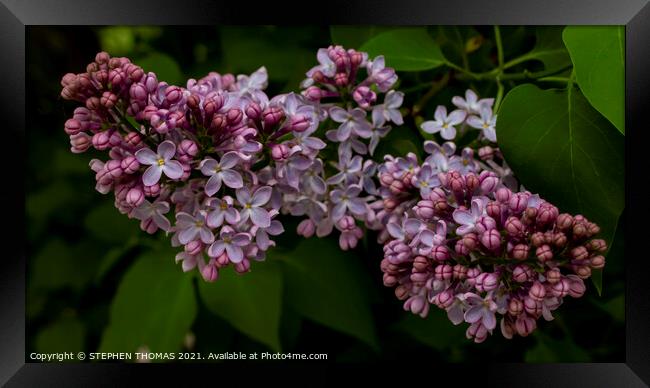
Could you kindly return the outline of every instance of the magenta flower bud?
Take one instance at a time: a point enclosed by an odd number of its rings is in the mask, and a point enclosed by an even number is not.
[[[303,93],[303,94],[308,100],[316,102],[320,100],[322,98],[322,94],[321,89],[315,86],[309,86]]]
[[[519,260],[525,260],[528,258],[529,252],[529,246],[525,244],[516,244],[512,249],[511,254],[512,258]]]
[[[494,155],[494,150],[492,147],[488,146],[484,146],[484,147],[479,148],[478,152],[479,158],[480,158],[485,161],[488,160],[492,159]]]
[[[569,294],[571,282],[565,277],[560,277],[559,281],[556,281],[558,282],[552,284],[550,291],[553,296],[560,297],[560,298],[564,297]]]
[[[105,171],[111,176],[114,178],[118,178],[122,175],[123,171],[121,167],[121,161],[112,159],[107,162],[106,163],[104,167]]]
[[[607,245],[605,241],[601,239],[594,239],[587,243],[587,247],[590,251],[599,252],[605,252],[607,249]]]
[[[430,273],[416,272],[412,272],[409,278],[412,283],[420,284],[421,285],[425,283],[430,277]]]
[[[467,271],[467,280],[470,285],[475,285],[476,279],[476,277],[480,275],[481,271],[479,268],[475,267],[473,268],[469,268]]]
[[[480,186],[483,193],[484,194],[492,193],[496,188],[497,184],[499,183],[499,179],[495,173],[487,171],[482,171],[479,176]]]
[[[398,300],[404,300],[408,297],[409,291],[404,285],[400,285],[395,288],[395,296],[396,296]]]
[[[108,63],[110,59],[110,55],[106,52],[102,51],[102,52],[97,53],[95,58],[95,62],[100,65]]]
[[[483,324],[477,322],[470,325],[466,331],[466,339],[472,339],[476,343],[482,343],[487,339],[488,331]]]
[[[496,191],[495,198],[496,198],[498,202],[503,203],[505,204],[509,202],[511,195],[512,197],[512,193],[509,189],[505,188],[501,188]]]
[[[226,120],[229,125],[236,125],[240,123],[242,121],[243,117],[243,113],[240,109],[234,108],[227,111],[226,116]]]
[[[70,140],[71,150],[72,153],[81,153],[87,151],[91,144],[92,144],[91,137],[87,134],[83,132],[78,133],[70,136]]]
[[[522,236],[525,230],[525,227],[517,217],[511,216],[506,221],[504,226],[508,234],[513,237],[518,237]]]
[[[489,201],[486,207],[486,211],[488,215],[494,219],[494,220],[499,221],[501,220],[502,209],[502,205],[498,202],[494,201]]]
[[[465,247],[471,251],[472,250],[476,249],[476,248],[478,244],[478,239],[475,233],[467,233],[461,240]]]
[[[546,241],[543,233],[539,232],[536,232],[531,235],[530,240],[533,246],[538,247],[544,244]]]
[[[524,310],[530,315],[534,317],[538,317],[541,315],[542,311],[542,302],[533,298],[529,296],[525,296],[523,301],[524,303]]]
[[[491,251],[495,251],[499,249],[501,245],[501,237],[498,231],[494,229],[490,229],[492,230],[488,230],[482,234],[480,239],[483,246]]]
[[[143,189],[144,194],[148,197],[157,197],[160,193],[160,189],[161,191],[160,185],[157,183],[151,186],[144,186]]]
[[[567,243],[568,242],[567,238],[565,234],[561,232],[558,232],[553,235],[553,243],[556,247],[560,248],[564,247]]]
[[[343,73],[337,73],[334,78],[335,85],[339,87],[343,87],[348,85],[349,81],[347,74]]]
[[[109,131],[102,131],[104,132],[99,132],[92,136],[92,143],[94,147],[98,150],[103,150],[107,149],[110,145],[110,135]]]
[[[352,68],[356,68],[360,66],[362,64],[363,60],[363,54],[359,52],[349,48],[348,53],[350,60],[350,64]]]
[[[417,205],[414,210],[418,216],[424,220],[430,220],[435,215],[434,209],[434,205],[432,201],[428,200],[422,200],[417,203]]]
[[[532,270],[526,265],[517,265],[514,269],[512,273],[513,279],[515,282],[522,283],[526,282],[532,275]]]
[[[536,328],[536,320],[528,315],[520,315],[517,319],[515,323],[515,328],[517,332],[520,336],[525,337],[532,333]]]
[[[153,234],[159,229],[153,220],[153,218],[149,218],[140,222],[140,226],[141,230],[142,230],[149,234]]]
[[[284,144],[275,144],[271,146],[271,155],[274,160],[278,161],[282,161],[287,159],[290,155],[290,150],[288,146]]]
[[[343,231],[350,230],[357,226],[356,225],[355,220],[351,216],[347,215],[347,216],[342,217],[337,223],[338,228]]]
[[[135,83],[131,85],[129,92],[131,99],[143,102],[145,102],[148,96],[148,93],[144,85],[143,85],[139,83]]]
[[[454,300],[454,293],[450,290],[448,289],[436,295],[433,299],[433,303],[437,305],[439,307],[443,309],[445,309],[449,307],[453,304]]]
[[[65,131],[68,135],[74,135],[78,133],[82,130],[82,123],[75,119],[68,119],[65,123],[64,129]]]
[[[244,258],[241,262],[237,263],[234,267],[235,271],[239,274],[243,274],[250,271],[250,261],[246,258]]]
[[[479,177],[475,174],[471,172],[470,172],[465,175],[465,184],[468,191],[468,192],[472,193],[473,192],[480,186],[480,182]]]
[[[453,268],[453,278],[459,280],[464,280],[467,276],[468,268],[460,264],[456,264]]]
[[[140,188],[136,187],[134,187],[128,191],[126,198],[126,202],[130,205],[136,207],[140,205],[144,202],[145,197],[143,192]]]
[[[497,288],[499,281],[498,275],[494,273],[489,273],[485,272],[478,275],[475,279],[475,285],[476,289],[480,292],[488,292]]]
[[[389,287],[393,287],[398,284],[398,279],[394,276],[387,273],[384,273],[383,276],[383,282],[384,286]]]
[[[443,262],[449,259],[450,257],[450,253],[448,248],[444,245],[438,245],[440,246],[436,246],[431,249],[431,257],[437,261],[439,262]]]
[[[132,174],[138,171],[140,165],[136,158],[133,156],[128,156],[123,159],[122,160],[120,166],[124,173],[128,174]]]
[[[528,198],[528,196],[523,193],[513,193],[510,197],[508,204],[509,208],[512,212],[517,214],[522,212],[526,209]]]
[[[359,86],[354,90],[353,94],[353,98],[362,109],[369,109],[376,101],[377,97],[376,93],[366,86]]]
[[[429,305],[423,296],[411,296],[405,303],[403,308],[407,311],[411,310],[410,311],[414,314],[424,317],[428,314]]]
[[[159,84],[156,75],[152,72],[148,72],[141,80],[141,82],[145,87],[148,93],[152,93],[155,92]]]
[[[197,255],[202,252],[200,251],[203,249],[203,245],[200,240],[195,240],[190,242],[184,246],[184,251],[189,254],[192,255]]]
[[[288,126],[288,130],[299,133],[303,132],[311,126],[311,121],[309,118],[302,115],[296,115],[290,118],[290,122]]]
[[[580,265],[582,266],[577,266],[575,269],[575,273],[582,279],[586,279],[590,277],[592,272],[590,267],[586,265]]]
[[[457,254],[462,256],[466,256],[469,254],[470,250],[464,245],[462,240],[457,240],[459,241],[456,241],[454,249]]]
[[[218,271],[217,267],[213,261],[214,260],[210,260],[210,262],[202,269],[201,274],[203,278],[206,282],[213,282],[217,280],[218,276]]]
[[[122,201],[126,201],[126,197],[130,189],[129,185],[121,184],[120,185],[116,185],[115,190],[115,196],[117,200]],[[110,174],[106,174],[109,175],[110,177]]]
[[[414,260],[413,261],[413,271],[418,272],[424,272],[431,267],[431,265],[429,261],[426,257],[422,256],[416,256]]]
[[[536,255],[539,260],[543,263],[552,259],[553,258],[553,254],[552,250],[550,246],[546,244],[542,245],[536,249]]]
[[[264,122],[265,129],[277,125],[284,117],[284,113],[281,108],[275,107],[266,108],[262,114]]]
[[[124,136],[124,141],[130,146],[135,148],[139,146],[142,142],[142,140],[139,134],[134,132],[130,132]]]
[[[478,233],[482,234],[489,230],[494,229],[496,229],[496,223],[494,219],[488,216],[481,216],[477,221],[475,225],[475,228]]]
[[[183,95],[182,89],[180,87],[176,86],[170,86],[165,89],[165,99],[168,103],[172,105],[177,103],[182,99]]]
[[[462,193],[465,188],[465,184],[462,175],[456,171],[452,171],[446,174],[446,185],[449,189],[455,193]]]
[[[183,139],[179,145],[177,151],[179,155],[179,159],[183,162],[187,162],[191,161],[193,157],[197,155],[199,151],[197,144],[193,141],[188,139]]]
[[[126,80],[126,75],[124,71],[123,70],[119,68],[114,68],[116,69],[111,69],[108,74],[108,79],[111,84],[112,89],[118,89]]]
[[[571,250],[571,256],[576,260],[584,260],[588,258],[589,254],[588,250],[583,246],[577,246]]]
[[[144,72],[142,68],[134,64],[130,63],[125,66],[125,72],[132,82],[137,82],[141,80],[144,75]]]
[[[528,295],[534,300],[538,301],[542,301],[546,295],[546,291],[544,285],[538,281],[535,281],[531,287]]]
[[[569,283],[569,289],[568,293],[571,297],[576,298],[582,297],[586,290],[583,280],[573,275],[567,276]]]
[[[434,271],[436,279],[441,280],[451,280],[453,276],[453,268],[452,266],[447,264],[442,264],[444,265],[439,265],[435,267]]]
[[[561,274],[560,270],[558,268],[554,268],[547,270],[545,274],[546,280],[546,281],[551,284],[555,284],[560,281],[562,277]]]
[[[262,111],[260,106],[256,102],[252,102],[246,107],[245,112],[247,117],[252,120],[256,121],[260,119],[262,114]]]
[[[538,214],[537,215],[537,224],[544,225],[549,224],[555,222],[558,216],[558,209],[554,206],[547,203],[543,203],[545,204],[540,205]]]
[[[513,316],[517,316],[523,312],[524,308],[524,306],[520,299],[515,298],[511,298],[508,304],[508,313]]]
[[[566,231],[572,228],[573,224],[573,218],[570,214],[564,213],[558,216],[556,220],[556,224],[559,229],[563,231]]]
[[[297,234],[302,236],[306,238],[308,238],[314,235],[316,228],[315,224],[314,223],[311,219],[303,219],[305,220],[301,221],[297,227]]]

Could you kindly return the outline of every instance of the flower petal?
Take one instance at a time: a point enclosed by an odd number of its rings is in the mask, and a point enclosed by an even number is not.
[[[236,263],[238,263],[242,261],[244,257],[243,258],[243,253],[242,249],[238,246],[231,244],[226,244],[226,251],[231,262]]]
[[[257,207],[250,208],[251,214],[251,219],[254,224],[260,227],[265,228],[269,227],[271,219],[269,213],[265,209]]]
[[[177,179],[181,178],[184,172],[183,168],[180,162],[173,160],[169,160],[162,166],[162,170],[165,174],[165,175],[171,179]]]
[[[192,241],[196,238],[199,233],[199,229],[193,226],[184,229],[179,232],[178,237],[180,243],[184,245]]]
[[[243,180],[241,176],[237,171],[231,170],[223,170],[220,174],[223,179],[223,183],[227,186],[231,188],[235,188],[235,189],[243,187]]]
[[[252,201],[252,206],[257,207],[261,206],[267,203],[271,197],[272,190],[270,186],[265,186],[258,188],[253,195],[251,203]]]
[[[207,182],[205,186],[205,191],[206,195],[211,196],[218,192],[221,187],[222,183],[221,174],[215,174],[210,177]]]
[[[215,242],[208,248],[208,255],[211,257],[217,257],[221,255],[224,251],[225,249],[225,245],[223,241],[219,240]]]
[[[230,151],[223,155],[223,156],[220,161],[220,165],[222,169],[229,169],[235,166],[240,160],[238,153],[234,151]]]
[[[158,155],[166,161],[167,161],[174,157],[174,156],[176,152],[176,146],[172,141],[168,140],[164,141],[164,142],[160,143],[157,149],[157,151]]]
[[[478,306],[473,306],[471,307],[465,312],[464,317],[466,322],[470,323],[474,323],[480,321],[483,316],[483,309],[480,305]]]
[[[144,186],[151,186],[157,183],[160,179],[163,170],[161,165],[154,164],[147,168],[142,178]]]
[[[472,224],[475,222],[475,218],[472,213],[466,210],[460,209],[458,209],[454,211],[452,215],[455,222],[461,225],[465,225]]]
[[[149,165],[157,164],[157,162],[159,158],[157,154],[150,149],[148,148],[143,148],[135,152],[135,156],[138,161],[140,164]]]

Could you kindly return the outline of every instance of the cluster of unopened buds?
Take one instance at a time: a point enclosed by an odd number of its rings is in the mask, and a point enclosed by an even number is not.
[[[478,343],[483,342],[499,323],[503,337],[526,336],[536,329],[538,318],[553,320],[552,312],[560,306],[564,297],[581,297],[586,291],[584,280],[589,278],[593,269],[602,269],[605,264],[604,253],[607,249],[605,240],[594,238],[599,232],[599,227],[580,215],[560,214],[558,208],[536,195],[524,190],[517,190],[517,184],[498,151],[489,144],[479,147],[479,160],[474,160],[472,149],[466,148],[457,156],[454,142],[446,142],[442,146],[428,140],[424,149],[431,154],[421,163],[414,154],[396,158],[388,155],[378,170],[384,207],[377,215],[387,226],[379,237],[384,244],[384,258],[381,263],[384,285],[395,288],[397,298],[404,301],[404,310],[426,317],[432,304],[444,310],[453,324],[470,323],[465,335]],[[472,126],[482,130],[484,140],[494,141],[485,131],[490,125],[489,100],[473,108],[465,104],[469,116],[473,111],[482,115],[485,124]],[[444,114],[440,114],[438,126],[445,130]],[[463,120],[457,119],[451,126],[461,124]],[[476,97],[468,92],[467,101]]]
[[[275,217],[281,212],[310,215],[297,229],[305,237],[313,234],[318,223],[319,235],[328,235],[334,225],[341,231],[341,247],[354,247],[362,232],[351,216],[372,221],[365,198],[358,197],[361,187],[374,192],[374,164],[361,162],[361,156],[352,157],[352,149],[361,154],[372,152],[380,137],[386,134],[388,121],[402,123],[397,107],[401,104],[401,93],[389,92],[383,104],[375,104],[376,92],[386,92],[396,81],[395,71],[383,66],[383,57],[370,62],[366,54],[337,47],[318,50],[319,65],[307,73],[314,84],[299,94],[283,94],[270,98],[263,91],[267,84],[267,73],[263,67],[249,76],[212,73],[199,80],[190,79],[184,87],[169,85],[125,58],[112,58],[105,52],[99,53],[83,74],[65,74],[62,80],[62,98],[83,104],[64,125],[74,154],[90,150],[107,151],[108,160],[93,159],[89,165],[96,174],[96,189],[103,194],[114,192],[116,209],[139,221],[143,230],[151,234],[160,229],[172,235],[172,244],[184,248],[175,258],[186,272],[197,267],[206,281],[216,280],[220,268],[233,264],[238,273],[248,272],[252,260],[264,260],[266,251],[275,244],[270,238],[283,232],[283,226]],[[318,154],[327,144],[314,134],[327,117],[341,124],[335,137],[341,143],[339,173],[326,179],[324,165]],[[360,108],[340,108],[335,101],[351,95]],[[370,110],[375,118],[372,125],[364,119]],[[357,84],[356,75],[366,72],[366,79]],[[369,147],[359,139],[369,139]]]

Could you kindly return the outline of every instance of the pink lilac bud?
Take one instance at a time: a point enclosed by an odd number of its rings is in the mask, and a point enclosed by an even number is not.
[[[478,177],[474,173],[470,172],[465,175],[465,185],[469,193],[472,193],[480,186],[481,182]]]
[[[141,221],[140,226],[141,230],[142,230],[149,234],[154,234],[158,229],[157,225],[154,222],[152,218],[150,218],[145,220]]]
[[[520,299],[515,298],[511,298],[508,304],[508,313],[513,316],[517,316],[523,312],[524,308],[524,306]]]
[[[278,161],[282,161],[287,159],[290,155],[290,151],[289,147],[285,144],[281,143],[283,144],[276,144],[272,146],[271,147],[271,155],[274,160]]]
[[[138,171],[140,166],[139,162],[137,160],[134,156],[128,156],[123,159],[122,160],[120,166],[124,172],[124,173],[128,174],[132,174]]]
[[[534,282],[529,291],[529,297],[537,301],[542,301],[546,295],[546,291],[544,286],[543,284],[537,281],[535,282]]]
[[[586,279],[590,277],[592,273],[591,269],[589,266],[585,265],[583,266],[577,266],[574,270],[577,275],[582,279]]]
[[[531,268],[525,265],[519,265],[514,268],[512,274],[514,282],[523,283],[529,280],[529,279],[532,274]]]
[[[536,249],[536,255],[538,259],[542,262],[545,262],[550,260],[553,258],[553,254],[552,250],[549,245],[544,244]]]
[[[103,150],[107,149],[110,145],[110,135],[111,135],[110,131],[102,131],[104,132],[99,132],[92,136],[92,143],[94,147],[98,150]]]
[[[450,257],[450,253],[448,248],[444,245],[439,245],[431,249],[431,257],[437,261],[439,262],[443,262],[449,259]]]
[[[290,122],[287,128],[287,130],[299,133],[304,131],[308,129],[311,125],[311,120],[303,115],[298,115],[291,117]]]
[[[537,215],[537,224],[544,225],[549,224],[555,222],[558,216],[558,211],[557,207],[547,203],[543,203],[545,204],[540,205],[538,214]]]
[[[245,258],[240,262],[236,264],[235,264],[234,268],[237,273],[240,274],[246,273],[250,271],[250,261]]]
[[[569,294],[571,285],[571,283],[567,278],[563,277],[557,282],[555,283],[551,286],[551,292],[554,296],[559,297],[564,297]]]
[[[181,88],[180,88],[176,86],[171,86],[165,89],[165,98],[171,105],[175,104],[181,100],[183,96],[183,92],[182,92]]]
[[[567,243],[568,242],[567,238],[565,234],[561,232],[558,232],[554,234],[553,239],[553,243],[556,247],[560,248],[564,247]]]
[[[479,148],[478,152],[479,158],[485,161],[493,159],[494,155],[494,150],[492,147],[488,146],[484,146],[484,147]]]
[[[262,110],[259,104],[255,102],[252,102],[246,107],[245,112],[247,117],[252,120],[256,121],[260,119],[262,114]]]
[[[140,205],[144,202],[145,197],[143,192],[141,188],[136,187],[129,190],[126,197],[126,202],[130,205],[136,207]]]
[[[475,225],[475,228],[478,233],[482,234],[489,230],[495,229],[496,227],[496,223],[494,219],[488,216],[481,216],[477,221]]]
[[[605,241],[601,239],[593,239],[595,240],[591,240],[587,245],[587,247],[590,251],[601,252],[605,252],[607,249],[607,245]]]
[[[453,275],[453,268],[451,265],[445,264],[444,265],[440,265],[436,266],[434,270],[435,276],[438,280],[448,280],[452,279]]]
[[[217,267],[212,259],[211,259],[209,263],[205,266],[201,272],[201,274],[203,278],[206,282],[213,282],[217,280],[218,276],[218,271]]]
[[[558,216],[556,220],[556,224],[559,229],[563,231],[567,231],[568,230],[573,226],[573,217],[569,214],[563,213]]]
[[[464,246],[470,251],[475,249],[478,245],[478,239],[475,233],[467,233],[461,240]]]
[[[508,234],[513,237],[519,237],[523,235],[524,231],[524,226],[518,218],[516,217],[510,216],[506,221],[504,226]]]
[[[270,107],[265,109],[262,115],[263,117],[265,129],[276,125],[284,118],[284,113],[281,108],[275,107]]]
[[[243,118],[243,112],[239,109],[233,108],[228,111],[226,115],[226,120],[229,125],[235,125],[240,123]]]
[[[460,264],[456,264],[453,268],[453,278],[457,280],[464,280],[467,276],[468,268]]]
[[[469,284],[473,286],[475,284],[476,278],[481,272],[482,271],[478,268],[474,267],[475,268],[469,268],[467,271],[467,279]]]
[[[454,300],[454,293],[450,290],[448,289],[436,295],[433,299],[433,303],[434,303],[439,307],[443,309],[445,309],[449,307],[453,304]]]
[[[488,331],[483,324],[478,322],[470,325],[466,331],[466,337],[469,339],[473,339],[475,343],[481,343],[485,341],[488,335]]]
[[[418,272],[424,272],[431,267],[431,265],[429,261],[426,257],[422,256],[416,256],[413,262],[413,269]]]
[[[315,101],[315,102],[319,101],[322,97],[322,94],[321,89],[315,86],[309,86],[303,93],[304,96],[311,101]]]
[[[501,188],[496,191],[495,197],[497,201],[504,204],[509,203],[509,201],[512,195],[512,193],[509,189],[505,188]]]
[[[498,231],[494,229],[492,229],[483,233],[480,238],[482,245],[486,248],[491,251],[495,251],[499,249],[501,245],[501,237]]]
[[[576,260],[584,260],[588,258],[589,254],[588,250],[583,246],[577,246],[571,250],[571,256]]]
[[[533,298],[529,296],[523,298],[524,306],[524,310],[530,315],[534,317],[537,317],[541,315],[542,311],[542,302]]]
[[[124,140],[130,146],[135,148],[141,145],[142,144],[142,140],[139,134],[138,134],[134,132],[129,132],[131,133],[126,134]]]
[[[435,215],[434,209],[434,205],[432,201],[428,200],[422,200],[417,203],[417,205],[414,209],[418,216],[425,220],[430,220]]]
[[[486,210],[487,214],[500,224],[501,223],[502,215],[502,206],[499,202],[491,201],[487,204]]]
[[[510,198],[508,202],[509,209],[514,213],[518,214],[522,212],[526,209],[528,198],[524,193],[513,193]]]
[[[475,285],[476,289],[480,292],[488,292],[496,289],[499,283],[499,279],[497,274],[493,273],[486,273],[484,272],[477,276],[475,280]]]
[[[348,85],[349,81],[347,74],[343,73],[337,73],[334,78],[335,85],[339,87],[343,87]]]
[[[531,235],[530,240],[533,246],[538,247],[542,246],[546,241],[543,233],[539,232],[536,232]]]
[[[518,244],[513,247],[513,248],[511,252],[511,256],[515,259],[520,260],[525,260],[528,258],[529,252],[529,246],[525,244]]]
[[[491,193],[495,190],[496,187],[499,182],[499,179],[495,173],[487,171],[482,171],[479,177],[481,190],[484,194]]]
[[[199,151],[197,144],[193,141],[188,139],[183,139],[179,145],[177,151],[179,155],[179,159],[183,162],[187,162],[193,159],[193,157],[197,155]]]
[[[316,227],[314,223],[311,219],[304,219],[304,220],[300,222],[297,228],[297,234],[298,234],[306,238],[308,238],[314,235],[316,228]]]
[[[68,119],[65,124],[65,132],[69,135],[74,135],[78,133],[82,130],[82,125],[78,120],[74,119]]]
[[[596,269],[600,269],[604,268],[605,264],[605,258],[601,255],[597,255],[590,258],[589,261],[591,268]]]
[[[366,86],[359,86],[354,90],[353,94],[353,98],[362,109],[369,109],[376,101],[377,97],[376,93]]]
[[[121,167],[121,161],[117,160],[110,160],[105,164],[104,168],[108,174],[114,178],[118,178],[122,175],[123,171]]]
[[[519,316],[515,322],[515,328],[517,332],[520,336],[525,337],[532,333],[536,328],[536,319],[524,314]]]
[[[465,245],[462,240],[458,240],[455,244],[455,251],[458,255],[465,256],[469,254],[470,250]]]
[[[410,310],[413,314],[426,316],[429,306],[425,298],[417,295],[409,298],[404,304],[404,310],[408,311]]]
[[[157,183],[151,186],[145,186],[143,187],[143,191],[147,197],[157,197],[160,193],[161,189],[159,184]]]
[[[203,248],[203,244],[199,240],[195,240],[190,242],[184,246],[184,251],[191,255],[197,255],[201,252]]]
[[[395,288],[395,294],[398,300],[405,300],[408,296],[409,295],[409,291],[404,285],[400,285]]]
[[[547,282],[551,284],[555,284],[559,282],[561,279],[561,273],[559,269],[557,268],[553,268],[548,270],[547,270],[545,275]]]
[[[84,152],[88,150],[92,143],[91,137],[83,132],[81,132],[70,136],[70,140],[71,150],[72,153],[80,153]]]

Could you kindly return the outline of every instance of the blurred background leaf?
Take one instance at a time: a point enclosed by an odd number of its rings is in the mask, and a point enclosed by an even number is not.
[[[402,71],[419,71],[432,69],[445,64],[445,59],[438,45],[428,34],[425,28],[401,28],[381,33],[373,37],[362,46],[360,50],[368,52],[370,58],[374,58],[379,55],[385,56],[386,66]]]

